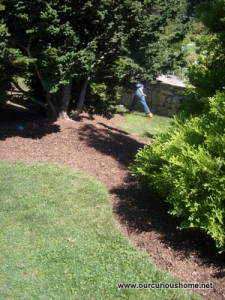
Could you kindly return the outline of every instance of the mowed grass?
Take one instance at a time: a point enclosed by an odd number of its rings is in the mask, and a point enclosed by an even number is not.
[[[169,126],[172,120],[171,118],[162,116],[154,115],[153,118],[147,118],[144,113],[136,112],[131,113],[131,114],[121,111],[120,111],[125,117],[125,122],[121,124],[120,128],[130,133],[133,133],[143,137],[154,137],[161,131],[165,131]]]
[[[0,161],[0,221],[1,225],[0,240],[0,299],[20,300],[33,299],[49,300],[54,299],[66,300],[85,299],[97,300],[114,299],[200,299],[184,290],[166,289],[118,289],[118,283],[172,283],[178,281],[156,268],[148,257],[131,245],[120,232],[118,226],[113,217],[105,187],[94,178],[86,174],[63,167],[56,164],[19,163]]]

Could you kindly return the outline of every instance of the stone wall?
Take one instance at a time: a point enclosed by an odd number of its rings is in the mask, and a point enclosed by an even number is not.
[[[151,85],[147,85],[144,90],[146,95],[146,99],[151,111],[156,114],[164,116],[173,117],[177,112],[180,104],[184,98],[182,94],[185,89],[185,85],[180,83],[181,84],[175,83],[177,85],[166,82],[159,81],[157,84]],[[129,108],[131,104],[134,95],[134,91],[125,91],[123,94],[122,104],[126,107]],[[143,111],[142,105],[138,104],[135,110]]]

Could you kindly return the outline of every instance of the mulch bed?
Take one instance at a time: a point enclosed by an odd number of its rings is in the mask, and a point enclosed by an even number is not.
[[[217,255],[213,242],[202,233],[190,231],[178,231],[176,227],[178,221],[167,214],[167,205],[156,195],[151,191],[138,190],[136,182],[129,172],[128,167],[133,160],[136,153],[139,148],[150,142],[150,139],[129,134],[118,127],[123,121],[123,116],[117,115],[109,120],[96,115],[92,120],[86,115],[82,115],[79,121],[61,120],[52,121],[38,117],[10,112],[0,111],[0,160],[5,160],[49,162],[57,162],[73,168],[77,168],[94,175],[107,186],[114,215],[118,221],[122,232],[138,247],[149,255],[158,267],[177,276],[181,283],[213,283],[213,289],[199,289],[194,291],[200,294],[206,299],[225,300],[225,255]]]

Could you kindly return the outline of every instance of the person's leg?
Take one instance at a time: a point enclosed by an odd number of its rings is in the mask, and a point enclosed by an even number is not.
[[[147,117],[151,117],[149,118],[153,117],[152,112],[151,114],[150,109],[147,104],[146,100],[144,96],[142,96],[140,100],[141,103],[143,107]]]
[[[130,108],[130,112],[132,112],[136,106],[138,102],[138,100],[139,100],[137,96],[135,95],[133,98],[133,100]]]
[[[140,101],[143,107],[146,114],[150,113],[150,110],[147,104],[146,100],[144,96],[143,95],[140,99]]]

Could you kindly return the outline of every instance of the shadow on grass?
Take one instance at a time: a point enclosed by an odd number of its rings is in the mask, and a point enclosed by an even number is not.
[[[149,138],[154,139],[158,136],[157,135],[149,132],[145,131],[144,136]]]
[[[45,118],[42,114],[34,115],[24,112],[13,110],[0,110],[0,140],[4,140],[10,137],[17,136],[24,138],[39,139],[49,134],[59,132],[60,128],[57,124],[53,124],[54,120]]]
[[[128,232],[134,232],[138,233],[154,231],[160,235],[161,242],[174,250],[183,259],[188,258],[193,254],[197,256],[201,263],[208,266],[213,265],[218,268],[218,272],[213,274],[214,278],[219,278],[225,275],[224,269],[225,254],[222,255],[218,254],[213,240],[209,238],[206,234],[194,229],[181,231],[176,228],[179,224],[179,219],[168,214],[170,206],[154,192],[149,190],[143,190],[137,189],[136,183],[132,180],[130,180],[130,184],[125,185],[111,190],[110,193],[115,194],[120,200],[114,208],[114,212],[118,217],[121,223],[125,224],[128,229]]]

